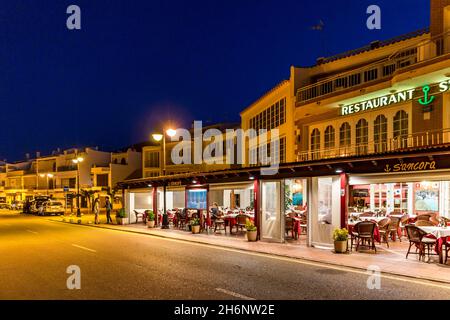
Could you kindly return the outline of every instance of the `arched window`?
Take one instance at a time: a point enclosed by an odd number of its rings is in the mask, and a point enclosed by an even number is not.
[[[407,147],[408,124],[408,115],[405,111],[401,110],[395,114],[393,121],[393,136],[396,141],[397,148],[398,147],[403,148]]]
[[[326,150],[326,156],[332,156],[333,151],[330,149],[334,149],[335,145],[335,130],[333,126],[330,125],[326,127],[324,135],[324,147]]]
[[[378,115],[375,120],[374,123],[374,146],[375,152],[379,153],[380,152],[385,152],[387,149],[387,118],[383,115]]]
[[[351,144],[351,128],[348,122],[346,122],[342,124],[339,131],[339,147],[342,148],[349,148]]]
[[[357,154],[366,154],[368,150],[368,122],[364,119],[360,119],[356,125],[356,140]]]
[[[317,128],[313,130],[311,134],[311,142],[310,147],[311,151],[312,159],[317,159],[319,158],[320,142],[320,132]]]

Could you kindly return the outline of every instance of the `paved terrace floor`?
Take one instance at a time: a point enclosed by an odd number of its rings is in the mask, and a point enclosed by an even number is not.
[[[377,253],[370,251],[351,252],[346,254],[335,254],[331,249],[319,249],[306,246],[304,236],[298,241],[289,241],[285,243],[272,243],[263,241],[253,242],[246,241],[244,232],[232,235],[221,233],[203,233],[194,235],[190,232],[171,228],[169,229],[149,228],[142,223],[126,225],[106,224],[106,217],[101,214],[100,225],[93,225],[94,216],[86,213],[82,218],[82,224],[94,227],[108,228],[123,231],[140,233],[155,236],[225,247],[232,249],[251,251],[256,253],[269,254],[318,262],[367,270],[370,266],[377,266],[384,273],[411,277],[421,279],[450,283],[450,265],[438,264],[438,256],[432,256],[429,262],[419,261],[416,255],[410,255],[407,260],[405,257],[409,243],[405,237],[402,242],[390,242],[389,250],[385,244],[377,244]],[[49,217],[49,219],[60,222],[70,223],[70,216],[63,217]],[[73,223],[77,223],[76,217],[72,217]]]

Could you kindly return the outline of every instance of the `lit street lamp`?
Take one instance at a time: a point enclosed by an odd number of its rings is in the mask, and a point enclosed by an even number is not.
[[[81,157],[77,157],[77,158],[72,160],[77,166],[77,217],[81,217],[80,204],[80,184],[79,165],[84,159]]]
[[[40,174],[39,176],[42,178],[46,177],[46,193],[48,196],[49,192],[49,178],[53,178],[53,174],[49,173],[45,174]]]
[[[165,137],[167,134],[170,138],[171,137],[175,136],[177,130],[171,129],[170,128],[166,130],[163,130],[163,133],[153,133],[152,136],[153,139],[158,142],[162,141],[162,175],[165,176],[166,174],[166,141]],[[163,214],[167,213],[166,212],[166,185],[164,182],[163,189]],[[169,227],[164,225],[164,221],[163,224],[162,228],[164,228]]]

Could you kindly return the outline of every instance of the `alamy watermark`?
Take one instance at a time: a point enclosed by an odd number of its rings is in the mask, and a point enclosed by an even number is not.
[[[370,15],[366,21],[366,25],[369,30],[380,30],[381,28],[381,8],[377,5],[370,5],[367,9],[366,13]]]
[[[171,159],[173,164],[225,164],[232,165],[236,164],[261,165],[262,167],[260,171],[262,175],[273,175],[278,172],[280,160],[280,138],[278,129],[274,129],[270,130],[262,129],[257,130],[253,129],[226,129],[224,132],[216,128],[210,128],[204,131],[202,125],[202,121],[194,121],[193,130],[178,128],[175,135],[171,139],[172,142],[179,141],[174,147],[171,152]],[[191,133],[193,131],[193,137]]]
[[[381,269],[379,266],[375,265],[369,265],[367,269],[367,273],[369,276],[366,283],[369,290],[372,290],[377,289],[377,290],[381,289]]]
[[[81,270],[79,266],[75,265],[71,265],[67,267],[66,272],[66,273],[71,275],[66,279],[66,285],[69,290],[73,290],[77,289],[77,290],[81,289]]]

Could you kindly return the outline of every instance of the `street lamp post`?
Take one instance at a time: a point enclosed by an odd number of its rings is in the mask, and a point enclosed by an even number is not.
[[[77,166],[77,217],[81,217],[80,202],[80,178],[79,169],[79,165],[84,159],[81,157],[77,157],[77,158],[72,160]]]
[[[172,129],[166,129],[168,130],[163,130],[163,133],[153,133],[152,136],[154,140],[158,142],[163,141],[161,142],[162,146],[162,175],[165,176],[166,174],[166,143],[165,139],[167,134],[170,138],[171,137],[175,136],[176,132],[176,130]],[[166,185],[164,182],[163,187],[163,214],[165,214],[167,209],[166,208]],[[163,228],[166,228],[168,226],[163,225]]]
[[[49,193],[49,178],[53,178],[53,174],[49,173],[45,174],[40,174],[41,179],[42,178],[46,177],[46,194],[48,197]]]

